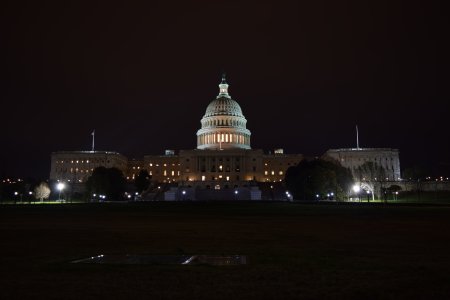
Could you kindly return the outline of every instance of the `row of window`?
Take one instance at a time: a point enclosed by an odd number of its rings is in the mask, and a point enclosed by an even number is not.
[[[278,175],[282,176],[284,173],[284,172],[280,170],[279,172],[278,170]],[[269,175],[269,171],[267,170],[265,170],[264,173],[264,175],[267,175],[265,176]],[[270,175],[275,175],[275,171],[273,169],[271,172],[270,170]]]
[[[88,169],[70,168],[70,170],[67,169],[69,168],[55,168],[55,172],[58,173],[67,173],[69,171],[71,173],[79,173],[77,172],[84,173],[88,173],[93,171],[95,169],[91,168],[90,170]]]
[[[156,166],[154,167],[159,167],[160,165],[161,164],[155,163],[157,164],[151,163],[149,163],[150,168],[151,167]],[[163,166],[165,167],[169,165],[169,164],[165,163],[163,164],[161,165]],[[174,163],[171,164],[172,166],[176,166],[176,164]],[[179,162],[177,165],[180,166]]]
[[[215,119],[214,120],[210,120],[206,121],[203,122],[203,127],[223,126],[230,126],[241,127],[245,127],[245,123],[241,121],[229,119],[218,119],[220,120]]]
[[[94,159],[88,160],[80,159],[76,160],[77,159],[73,160],[66,160],[68,161],[62,160],[56,160],[56,163],[59,164],[69,163],[74,164],[80,164],[88,163],[86,164],[93,163],[110,163],[110,160],[100,159]]]
[[[230,176],[226,176],[224,177],[221,175],[217,176],[212,176],[210,177],[212,181],[221,180],[231,181],[230,180]],[[201,178],[201,181],[206,181],[206,177],[204,174]],[[241,178],[237,175],[236,177],[236,181],[239,181],[240,179]]]
[[[250,138],[248,135],[241,134],[227,133],[209,133],[207,134],[203,134],[198,137],[198,143],[202,145],[206,144],[225,143],[249,144]]]

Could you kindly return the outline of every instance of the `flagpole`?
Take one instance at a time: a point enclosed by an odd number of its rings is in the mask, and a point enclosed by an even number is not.
[[[95,152],[95,128],[94,131],[92,133],[92,152]]]
[[[357,147],[358,151],[360,149],[359,144],[359,138],[358,125],[356,125],[356,133]]]

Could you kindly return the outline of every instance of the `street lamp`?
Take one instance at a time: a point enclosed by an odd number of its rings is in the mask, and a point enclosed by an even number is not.
[[[291,193],[290,195],[289,191],[284,192],[286,193],[286,196],[288,201],[292,200],[291,197]]]
[[[61,193],[64,188],[65,188],[65,184],[61,182],[57,184],[57,188],[59,191],[59,195],[58,199],[61,200]]]
[[[18,196],[19,194],[16,190],[14,193],[15,196]],[[14,197],[14,201],[15,205],[16,203],[17,199],[16,201],[17,197]]]
[[[359,195],[359,193],[361,189],[359,185],[355,184],[353,187],[353,191],[354,191],[358,198],[358,200],[360,200]]]

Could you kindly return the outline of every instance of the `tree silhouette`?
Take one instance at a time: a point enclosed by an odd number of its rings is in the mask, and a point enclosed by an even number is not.
[[[99,167],[94,170],[92,174],[88,179],[86,183],[88,195],[97,194],[101,194],[106,196],[108,200],[121,200],[125,191],[126,181],[123,174],[120,170],[116,168],[111,168]]]
[[[143,169],[142,171],[141,169],[135,180],[135,184],[137,192],[141,194],[143,191],[147,190],[150,185],[150,181],[151,177],[148,172],[148,171]]]
[[[286,185],[296,200],[312,200],[316,199],[316,195],[322,197],[327,194],[333,193],[337,199],[343,199],[347,194],[353,182],[353,179],[349,170],[336,163],[319,159],[313,160],[303,160],[296,166],[290,167],[287,171],[285,177]]]

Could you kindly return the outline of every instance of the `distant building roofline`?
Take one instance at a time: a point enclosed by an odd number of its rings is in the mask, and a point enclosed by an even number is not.
[[[326,151],[329,152],[348,152],[353,151],[355,152],[362,151],[399,151],[398,149],[390,148],[340,148],[338,149],[330,149]]]
[[[111,154],[122,155],[122,154],[117,152],[111,151],[54,151],[56,152],[52,152],[52,154]]]

